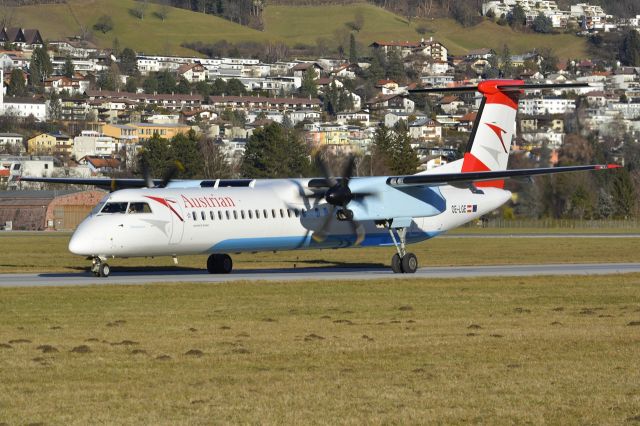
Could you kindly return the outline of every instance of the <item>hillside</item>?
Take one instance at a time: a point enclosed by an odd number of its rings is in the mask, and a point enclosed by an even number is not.
[[[300,7],[284,6],[268,6],[264,13],[265,31],[257,31],[214,16],[170,7],[167,19],[163,21],[153,14],[159,7],[151,3],[143,20],[136,19],[129,11],[136,3],[132,0],[68,0],[68,4],[58,4],[15,7],[14,22],[24,27],[39,28],[45,38],[51,40],[79,34],[82,27],[91,28],[101,15],[108,14],[114,19],[114,29],[106,34],[93,31],[94,42],[100,46],[110,47],[116,36],[122,46],[129,46],[140,52],[162,54],[194,54],[189,50],[179,46],[184,41],[214,42],[224,39],[230,42],[249,41],[283,41],[292,46],[299,43],[315,45],[319,40],[333,48],[340,43],[347,48],[349,31],[345,24],[354,20],[357,14],[362,14],[364,25],[356,37],[360,45],[367,45],[376,40],[417,40],[420,36],[415,30],[421,26],[429,29],[424,37],[433,37],[447,46],[452,54],[460,54],[477,47],[491,47],[499,51],[507,41],[513,53],[520,53],[534,48],[551,47],[559,57],[586,57],[586,43],[584,39],[569,35],[548,35],[515,33],[508,27],[502,27],[487,21],[470,28],[464,28],[451,19],[407,22],[404,18],[364,2],[341,6],[304,6]]]

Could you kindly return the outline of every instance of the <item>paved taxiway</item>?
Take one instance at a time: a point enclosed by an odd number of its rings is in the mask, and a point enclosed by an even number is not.
[[[87,272],[77,273],[9,274],[0,274],[0,287],[75,286],[97,284],[137,284],[160,283],[193,282],[263,281],[322,280],[349,280],[439,278],[462,278],[496,276],[505,277],[544,275],[596,275],[626,273],[640,273],[640,264],[632,263],[605,263],[601,264],[559,264],[441,267],[420,268],[416,274],[394,274],[387,268],[317,268],[238,270],[228,275],[210,275],[203,270],[167,271],[148,271],[138,272],[118,271],[117,267],[112,269],[112,275],[107,278],[97,278]]]

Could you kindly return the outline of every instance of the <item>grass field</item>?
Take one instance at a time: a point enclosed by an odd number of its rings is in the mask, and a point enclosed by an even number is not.
[[[0,289],[0,422],[11,424],[209,424],[213,423],[308,424],[462,424],[632,424],[640,419],[640,275],[597,277],[546,277],[509,279],[406,280],[354,282],[248,283]]]
[[[430,32],[425,35],[441,42],[454,54],[462,54],[471,49],[488,46],[499,52],[506,42],[515,54],[545,47],[553,48],[557,55],[564,58],[584,57],[586,53],[586,43],[584,39],[569,35],[548,35],[516,33],[507,27],[502,27],[487,21],[471,28],[464,28],[452,20],[413,21],[409,23],[404,19],[385,10],[365,3],[342,6],[302,7],[268,6],[264,12],[265,31],[258,31],[209,15],[173,8],[164,22],[153,14],[159,6],[150,3],[145,19],[139,20],[129,13],[136,3],[132,0],[68,0],[66,4],[16,7],[14,17],[15,23],[24,27],[39,28],[45,38],[51,40],[79,34],[81,25],[91,29],[100,16],[106,14],[112,17],[115,25],[113,30],[105,34],[94,31],[94,42],[103,47],[111,47],[114,37],[118,38],[121,46],[127,46],[148,54],[194,54],[179,45],[185,41],[213,42],[224,39],[230,42],[249,41],[283,41],[291,45],[298,43],[315,44],[321,37],[334,47],[341,42],[348,47],[348,30],[345,24],[353,20],[359,12],[364,18],[364,27],[357,35],[358,42],[364,47],[376,40],[416,40],[420,37],[416,31],[417,26],[425,26]]]
[[[502,230],[509,234],[502,238],[437,238],[410,246],[410,250],[417,255],[421,266],[499,265],[504,264],[570,263],[617,262],[640,262],[640,253],[637,249],[639,238],[524,238],[516,236],[520,230]],[[0,246],[12,248],[0,257],[0,273],[37,272],[47,271],[56,272],[69,272],[88,269],[90,262],[81,257],[70,254],[67,248],[70,235],[65,233],[0,233]],[[248,253],[233,255],[234,269],[291,268],[301,267],[368,266],[387,266],[394,251],[392,247],[335,250],[317,250],[284,252]],[[117,269],[158,268],[170,270],[174,268],[172,261],[168,256],[154,259],[139,258],[110,260],[108,264]],[[179,258],[179,267],[204,269],[207,256],[184,256]],[[475,233],[492,231],[461,228],[458,233]]]

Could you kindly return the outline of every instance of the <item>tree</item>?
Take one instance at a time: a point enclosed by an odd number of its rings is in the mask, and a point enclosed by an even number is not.
[[[507,44],[504,44],[503,49],[501,56],[501,67],[502,77],[507,78],[511,78],[514,71],[513,63],[512,63],[510,50]]]
[[[138,80],[134,77],[128,77],[125,86],[125,90],[126,92],[135,93],[137,92],[138,84]]]
[[[135,6],[134,4],[134,8],[130,10],[130,13],[137,18],[141,20],[143,20],[148,6],[148,0],[137,0]]]
[[[379,80],[383,78],[385,73],[384,68],[385,63],[384,59],[380,53],[376,50],[374,50],[371,61],[371,64],[367,71],[368,80],[375,84]]]
[[[62,73],[65,77],[72,78],[75,72],[75,68],[72,59],[68,56],[67,56],[63,65],[63,69]]]
[[[234,96],[240,96],[246,94],[246,88],[244,84],[239,80],[234,78],[227,81],[226,86],[227,95]]]
[[[347,26],[352,30],[358,32],[363,28],[365,20],[364,17],[362,10],[358,9],[355,14],[354,16],[354,20],[346,23]]]
[[[191,179],[202,175],[202,167],[201,156],[198,144],[198,139],[194,130],[189,130],[188,134],[180,133],[178,134],[171,139],[171,149],[172,159],[180,162],[183,167],[179,172],[176,177],[187,179]]]
[[[358,59],[357,47],[356,43],[355,36],[352,32],[350,35],[349,62],[352,64],[357,63]]]
[[[216,144],[214,140],[202,138],[199,144],[203,173],[203,177],[206,179],[223,179],[233,177],[233,171],[221,146]]]
[[[155,15],[164,22],[167,18],[170,12],[170,9],[166,2],[166,0],[162,0],[158,8],[155,12]]]
[[[635,67],[640,66],[640,33],[637,31],[632,29],[626,32],[622,40],[619,50],[619,56],[621,61],[624,65],[633,66]]]
[[[544,74],[552,73],[557,72],[558,68],[559,59],[558,58],[551,49],[547,48],[543,48],[540,52],[541,56],[542,56],[542,60],[540,64],[540,71]]]
[[[59,97],[55,91],[53,91],[50,96],[49,101],[47,108],[47,115],[50,120],[56,121],[61,119],[62,115],[62,106]]]
[[[113,21],[110,15],[101,15],[96,22],[93,27],[95,30],[100,31],[104,34],[112,30],[113,28]]]
[[[299,90],[301,95],[305,96],[316,97],[317,95],[317,84],[316,80],[317,76],[316,72],[313,67],[310,67],[305,73],[302,80],[300,89]]]
[[[24,76],[23,71],[15,67],[11,72],[10,79],[7,89],[7,94],[10,96],[26,96],[26,84]]]
[[[408,125],[405,125],[399,128],[394,131],[395,135],[393,142],[392,155],[392,169],[393,173],[403,175],[416,173],[417,168],[420,163],[415,151],[411,146],[412,140],[408,132]]]
[[[145,93],[150,94],[154,94],[158,92],[158,81],[154,76],[150,75],[143,81],[143,89]]]
[[[202,168],[201,157],[198,145],[198,139],[194,131],[190,130],[187,134],[180,133],[169,140],[162,138],[155,134],[149,139],[142,143],[142,148],[138,156],[139,170],[147,169],[152,177],[157,178],[165,176],[171,167],[177,167],[176,161],[180,163],[181,167],[179,166],[175,178],[192,179],[202,175]]]
[[[294,130],[285,129],[282,125],[274,122],[256,130],[248,140],[241,169],[242,175],[258,178],[279,178],[301,176],[308,174],[311,169],[308,150],[298,133]]]
[[[507,21],[512,28],[516,29],[520,29],[526,25],[526,15],[524,10],[520,4],[516,4],[508,15],[507,17]]]
[[[546,34],[551,32],[553,28],[553,24],[551,18],[548,17],[541,12],[540,12],[533,21],[532,27],[535,32],[542,33]]]
[[[626,169],[623,168],[618,170],[612,184],[612,192],[615,216],[626,219],[634,213],[637,202],[635,189],[630,174]]]
[[[400,121],[393,131],[383,125],[378,126],[374,135],[371,165],[371,171],[373,175],[402,174],[414,174],[419,164],[419,161],[416,153],[411,146],[411,139],[407,131],[408,127],[404,121]]]
[[[99,72],[97,81],[96,82],[97,87],[102,90],[112,91],[116,90],[116,82],[114,79],[110,69],[106,69]]]
[[[125,75],[132,76],[138,72],[137,63],[137,59],[135,51],[130,48],[126,47],[121,53],[119,60],[120,68],[121,72]]]
[[[32,86],[41,86],[44,80],[53,73],[53,68],[51,60],[45,47],[36,47],[33,51],[29,68],[30,76],[29,81]]]
[[[164,70],[157,73],[156,77],[158,84],[158,93],[170,93],[175,92],[176,86],[176,80],[173,74],[167,70]]]
[[[397,82],[403,82],[406,78],[406,72],[403,61],[400,55],[396,50],[393,50],[388,53],[387,61],[386,74],[387,78],[392,79]]]

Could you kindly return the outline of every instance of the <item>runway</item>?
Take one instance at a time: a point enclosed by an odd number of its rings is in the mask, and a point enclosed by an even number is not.
[[[601,264],[564,264],[518,265],[445,267],[427,267],[419,269],[415,274],[394,274],[387,268],[314,268],[239,270],[227,275],[212,275],[203,270],[120,272],[115,267],[108,278],[97,278],[87,272],[73,273],[8,274],[0,274],[0,287],[35,287],[101,285],[136,285],[154,283],[178,283],[182,282],[201,283],[216,283],[236,281],[272,281],[350,280],[444,278],[505,277],[544,275],[598,275],[628,273],[640,273],[640,264],[632,263],[605,263]]]

